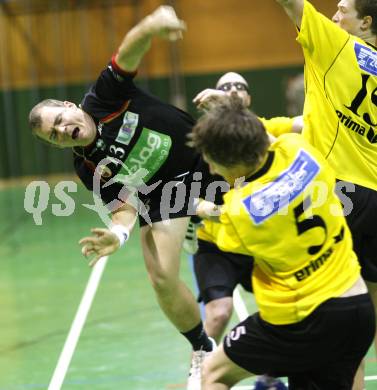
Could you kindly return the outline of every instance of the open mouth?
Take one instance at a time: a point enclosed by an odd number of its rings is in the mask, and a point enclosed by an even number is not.
[[[74,129],[71,136],[73,140],[77,139],[80,131],[79,127],[78,127],[74,128]]]

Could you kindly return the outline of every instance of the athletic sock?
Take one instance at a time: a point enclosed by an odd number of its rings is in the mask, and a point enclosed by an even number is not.
[[[182,335],[190,342],[192,346],[194,351],[203,350],[207,352],[208,352],[212,351],[213,347],[213,346],[206,333],[204,330],[202,321],[195,327],[187,332],[181,332]]]
[[[201,218],[196,215],[192,215],[194,216],[191,216],[190,221],[194,224],[199,224],[202,220]]]

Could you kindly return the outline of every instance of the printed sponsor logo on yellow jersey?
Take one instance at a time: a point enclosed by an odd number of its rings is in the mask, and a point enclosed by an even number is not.
[[[300,194],[301,194],[318,173],[320,169],[319,165],[312,156],[302,149],[289,168],[285,171],[277,178],[266,186],[244,199],[243,203],[255,224],[259,224],[274,215],[281,209],[291,202]]]

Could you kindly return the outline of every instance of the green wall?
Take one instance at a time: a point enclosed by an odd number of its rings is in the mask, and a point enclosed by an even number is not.
[[[28,114],[33,105],[46,98],[54,98],[73,101],[78,104],[89,85],[64,85],[46,88],[17,90],[2,90],[0,97],[0,132],[1,136],[0,149],[0,178],[6,178],[30,175],[40,175],[54,173],[72,172],[71,151],[51,148],[38,142],[30,133],[27,122]],[[253,98],[253,108],[258,115],[268,117],[284,115],[286,111],[285,88],[288,78],[302,72],[302,67],[289,67],[289,68],[242,71],[242,75],[248,80]],[[205,88],[213,87],[222,73],[201,75],[187,75],[184,80],[185,93],[188,104],[187,109],[192,115],[197,116],[197,112],[191,101],[196,94]],[[169,81],[166,77],[157,79],[139,79],[138,84],[166,101],[170,101]]]

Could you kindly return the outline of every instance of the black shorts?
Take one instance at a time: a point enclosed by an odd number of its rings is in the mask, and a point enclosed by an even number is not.
[[[362,359],[367,352],[374,338],[375,330],[375,319],[374,308],[368,293],[358,296],[343,298],[333,298],[320,305],[315,311],[302,321],[295,324],[285,325],[273,325],[262,320],[258,312],[251,316],[234,328],[225,338],[223,343],[225,354],[236,364],[254,374],[268,374],[275,377],[288,376],[290,390],[351,390],[355,373]]]
[[[253,258],[249,256],[226,252],[221,251],[217,246],[207,241],[199,240],[199,248],[197,252],[193,257],[194,261],[194,268],[199,290],[199,301],[203,301],[205,304],[215,299],[232,296],[234,288],[239,284],[243,286],[245,290],[252,292],[251,275],[253,267]]]
[[[182,178],[175,180],[169,180],[161,182],[153,191],[146,195],[139,193],[139,198],[144,207],[140,210],[139,219],[140,226],[144,226],[150,223],[196,215],[194,208],[194,200],[199,197],[215,202],[217,204],[222,204],[222,194],[230,187],[220,176],[210,175],[208,166],[201,157],[192,172]],[[147,214],[143,215],[143,208]]]
[[[352,202],[352,210],[346,218],[352,234],[354,250],[358,257],[361,267],[362,276],[366,281],[377,282],[377,231],[376,227],[377,215],[377,191],[357,185],[355,185],[355,192],[347,192],[345,187],[339,187],[344,182],[337,182],[337,190],[340,198],[347,196]]]
[[[184,182],[177,180],[176,181],[162,182],[149,194],[145,196],[139,193],[139,199],[141,203],[139,205],[139,225],[141,226],[166,220],[186,217],[193,213],[189,211],[192,210],[193,198],[190,199],[190,194],[187,188],[190,184],[190,176],[188,176]]]

